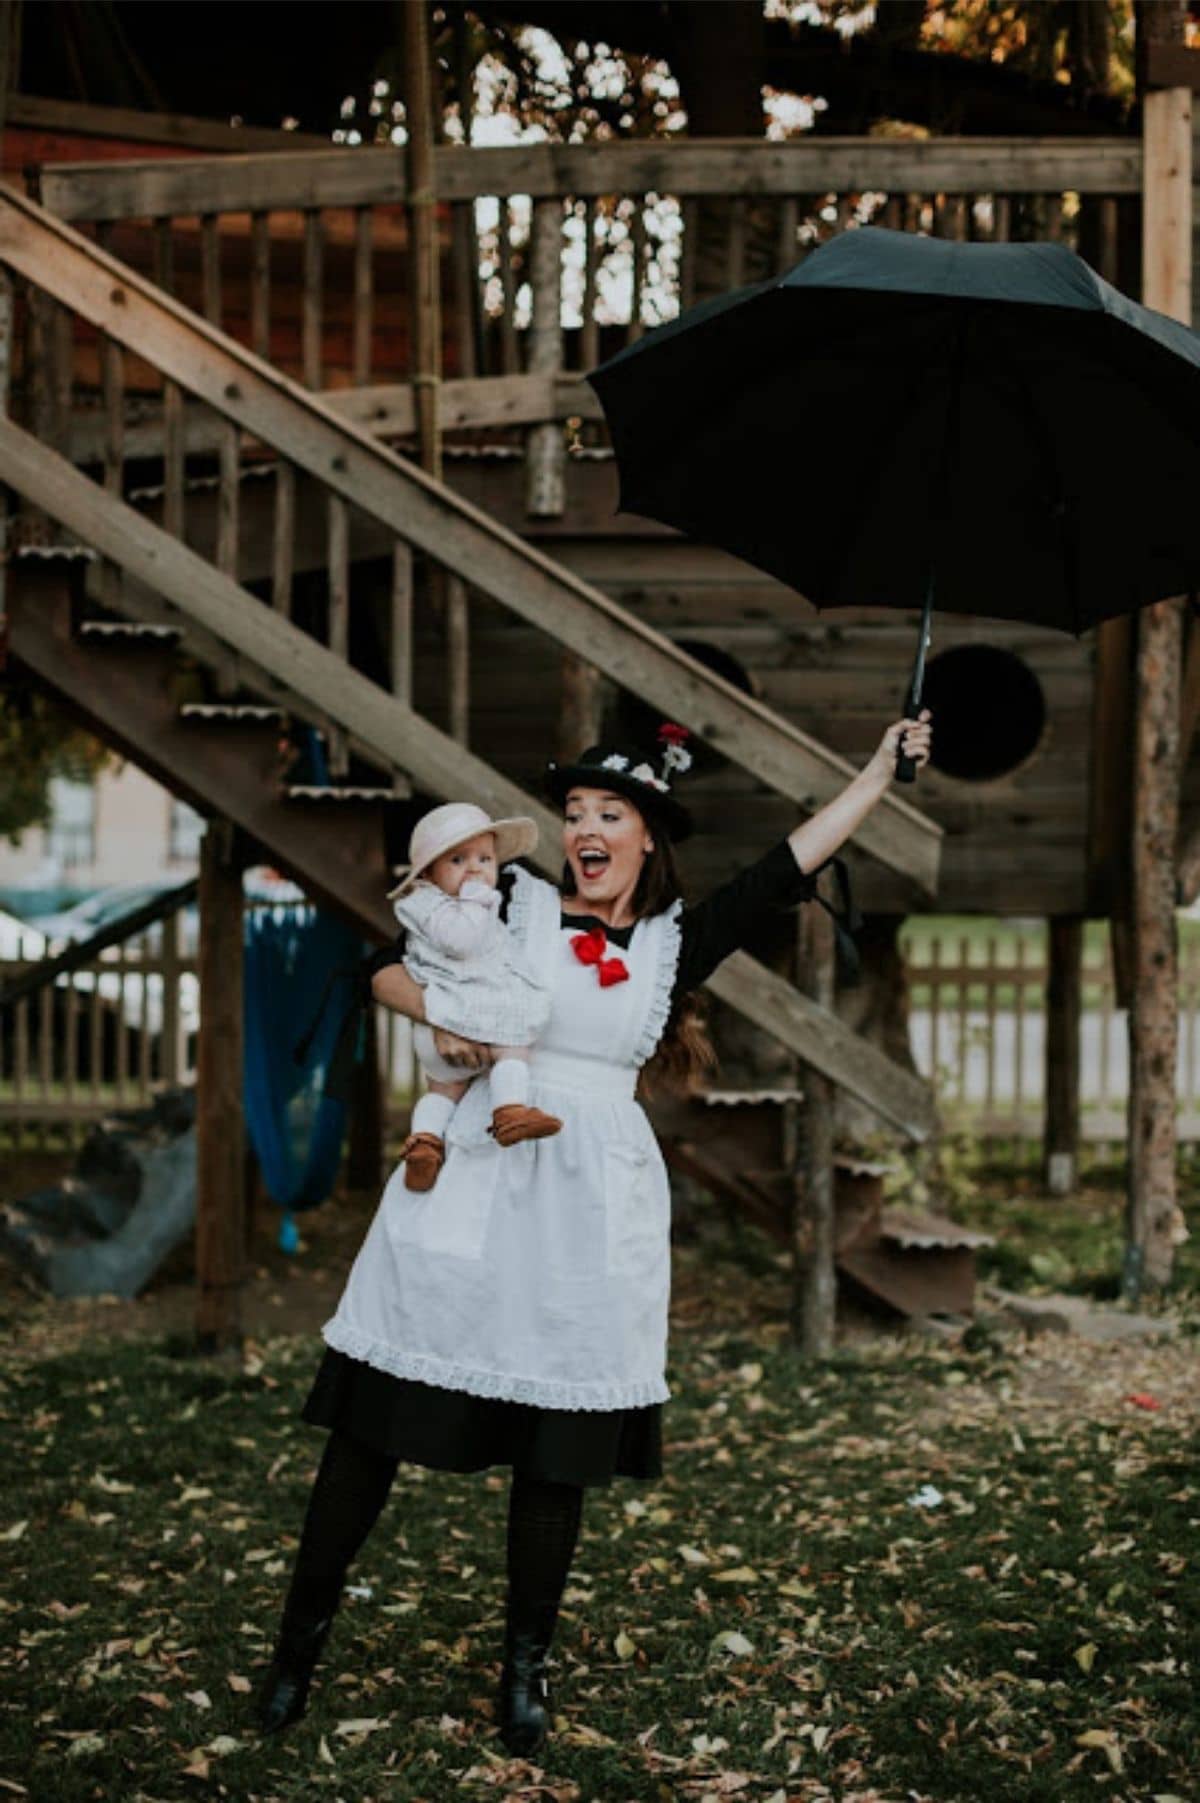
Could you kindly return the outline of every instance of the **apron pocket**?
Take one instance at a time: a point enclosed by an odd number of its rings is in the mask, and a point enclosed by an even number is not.
[[[424,1193],[405,1190],[401,1170],[389,1215],[388,1229],[391,1242],[426,1253],[476,1261],[481,1258],[494,1203],[501,1153],[495,1146],[472,1153],[452,1144],[433,1189]]]
[[[604,1172],[606,1215],[606,1269],[609,1274],[643,1273],[661,1254],[667,1225],[660,1217],[651,1161],[648,1154],[634,1146],[621,1144],[605,1147]]]

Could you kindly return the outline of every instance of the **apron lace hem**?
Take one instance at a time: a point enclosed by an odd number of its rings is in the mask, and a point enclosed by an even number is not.
[[[607,1383],[574,1384],[471,1369],[425,1354],[405,1352],[333,1319],[322,1329],[325,1342],[333,1349],[388,1374],[480,1397],[569,1411],[604,1411],[640,1407],[670,1400],[670,1390],[663,1378]]]

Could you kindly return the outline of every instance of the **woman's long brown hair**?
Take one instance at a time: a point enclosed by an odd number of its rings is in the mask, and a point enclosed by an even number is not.
[[[703,1076],[717,1067],[717,1057],[706,1028],[703,1005],[695,993],[677,998],[655,1053],[641,1073],[641,1085],[648,1094],[664,1088],[682,1094],[694,1092]],[[683,893],[673,850],[662,826],[647,818],[647,825],[654,836],[653,849],[646,855],[632,900],[636,919],[649,918],[666,911]],[[570,863],[565,864],[561,891],[570,897],[577,893]]]

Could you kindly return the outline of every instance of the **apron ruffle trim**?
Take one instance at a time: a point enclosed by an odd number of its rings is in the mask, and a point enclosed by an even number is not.
[[[323,1339],[333,1349],[391,1375],[481,1397],[570,1411],[607,1411],[645,1406],[670,1400],[670,1390],[663,1378],[634,1382],[579,1385],[475,1370],[428,1355],[408,1353],[354,1329],[334,1318],[323,1329]]]

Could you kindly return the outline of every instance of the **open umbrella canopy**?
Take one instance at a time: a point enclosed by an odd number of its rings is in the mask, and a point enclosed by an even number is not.
[[[866,227],[841,233],[786,275],[700,304],[625,350],[590,376],[607,416],[620,471],[620,506],[727,549],[793,586],[818,606],[920,607],[932,593],[942,610],[1043,623],[1075,632],[1152,601],[1200,588],[1200,335],[1121,296],[1066,247],[1055,244],[967,244]]]

